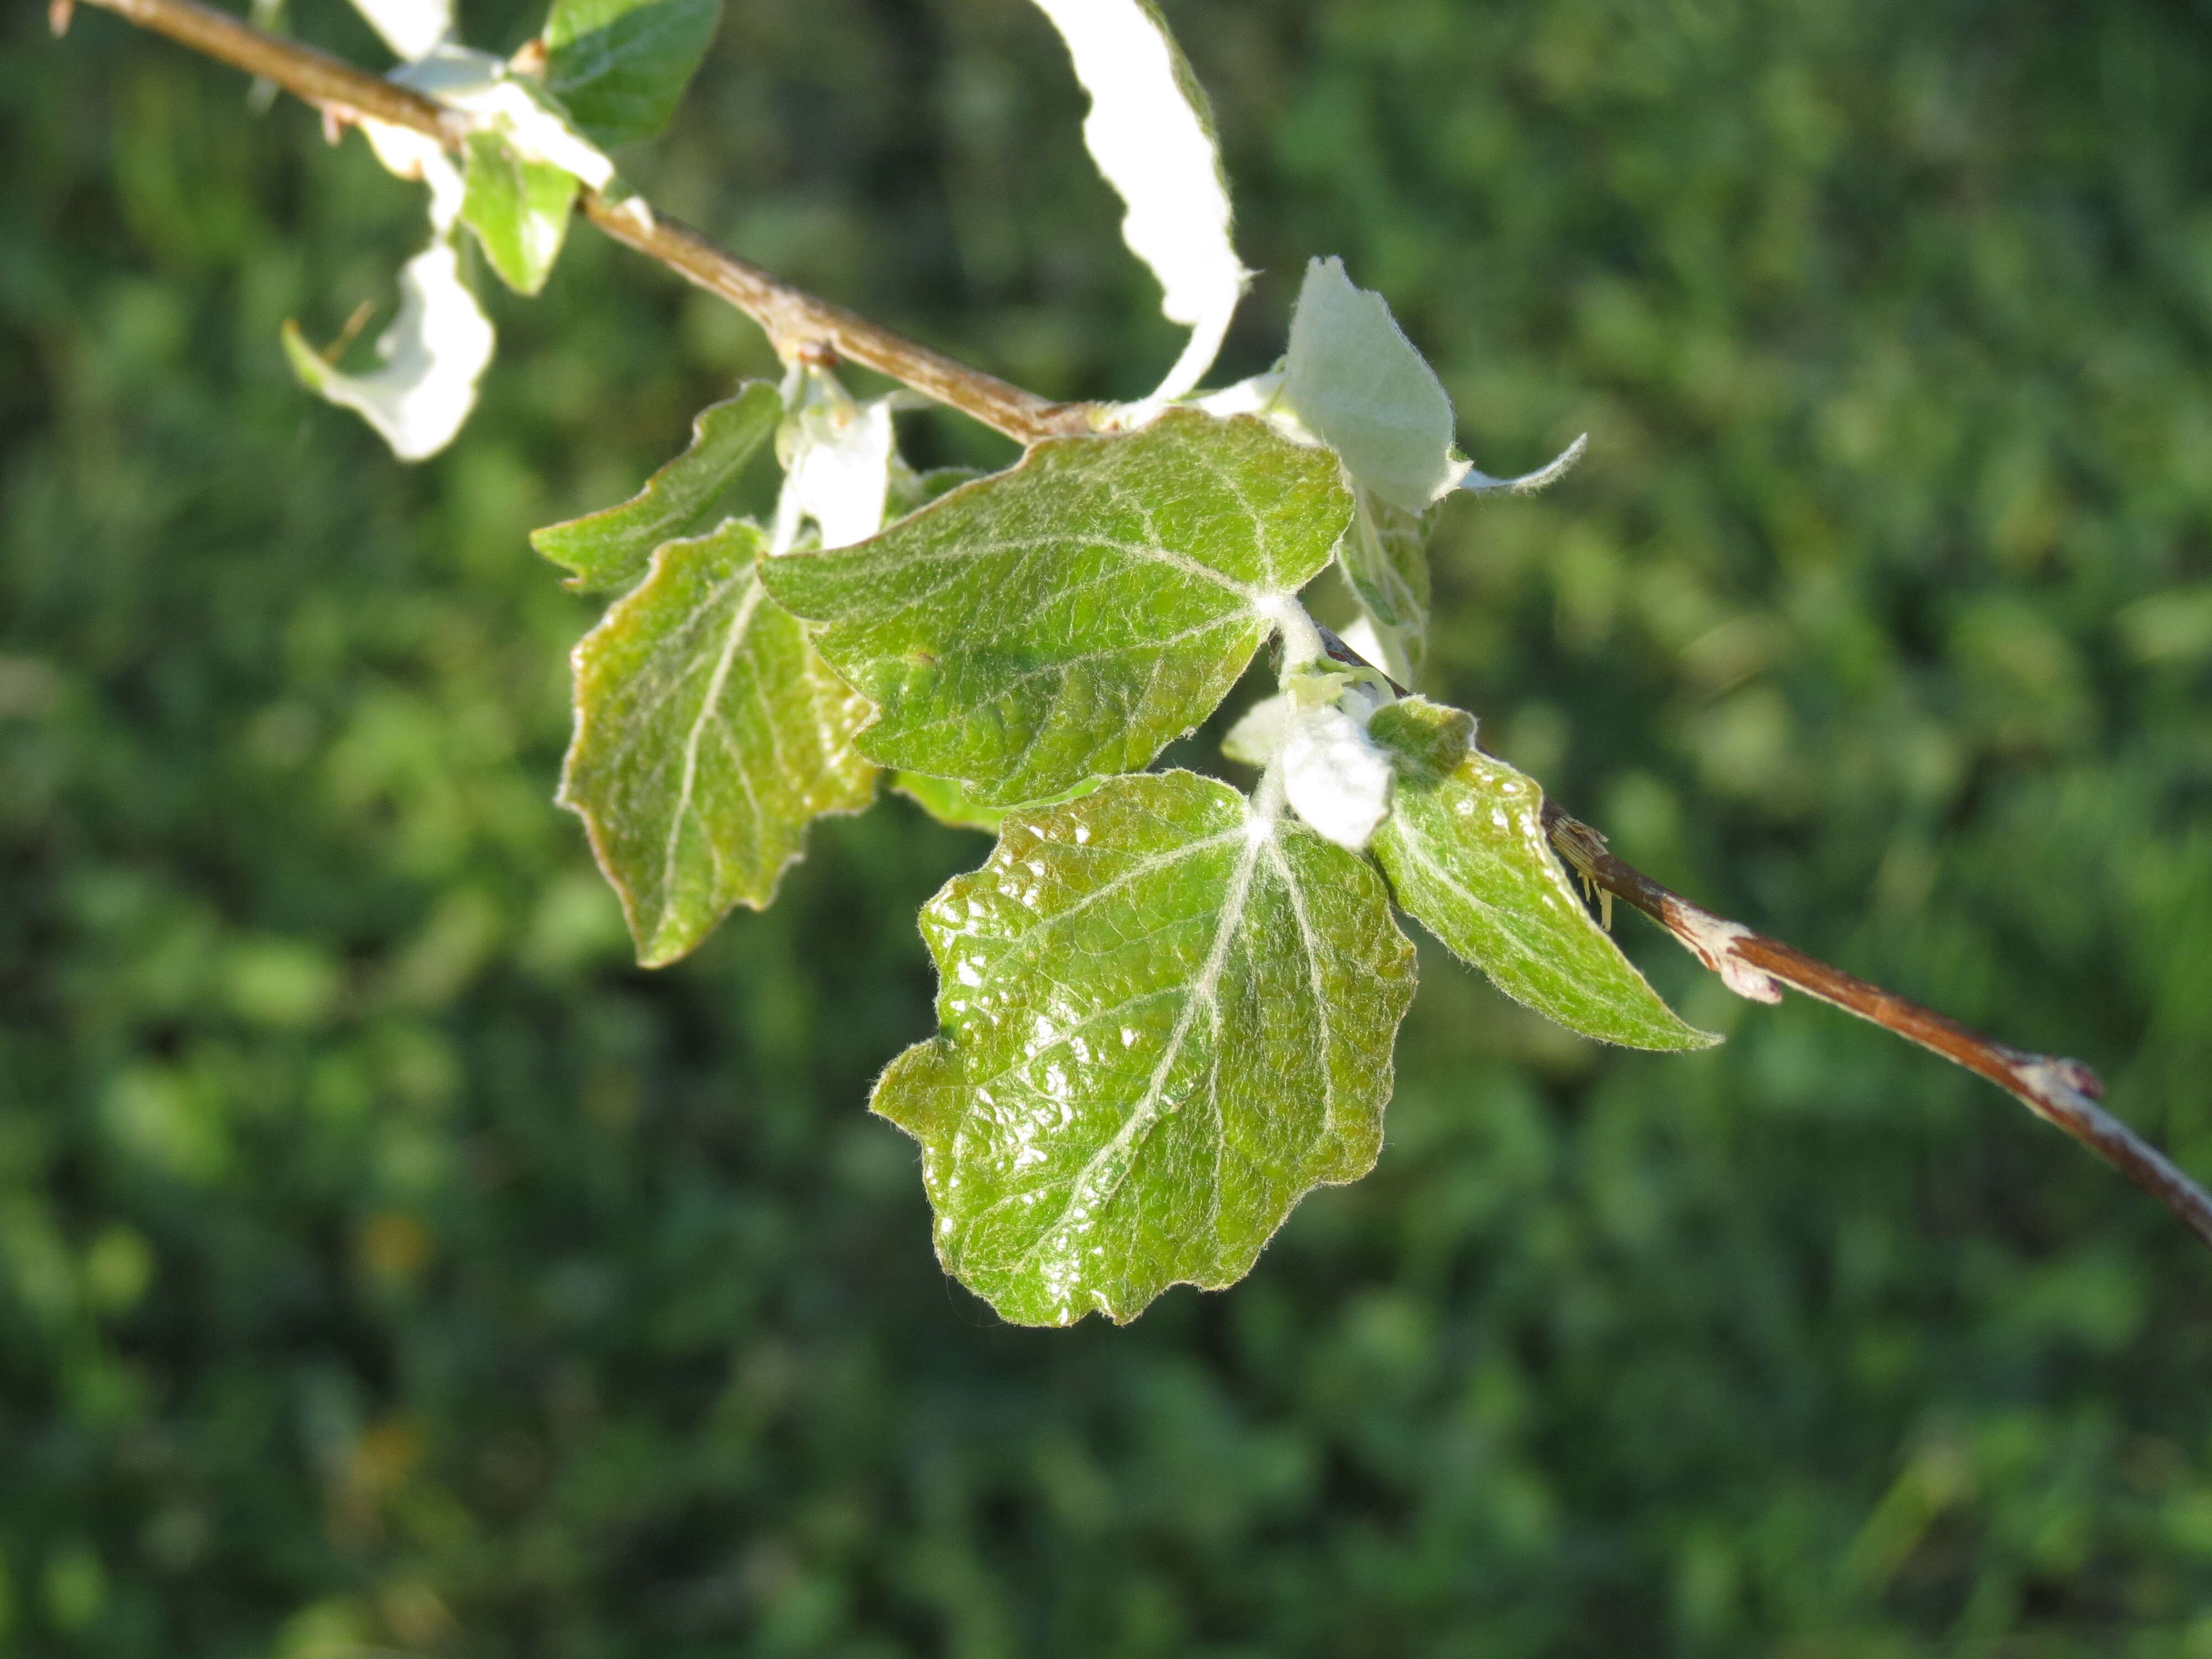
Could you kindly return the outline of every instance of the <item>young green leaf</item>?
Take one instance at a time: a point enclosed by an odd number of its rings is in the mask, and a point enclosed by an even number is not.
[[[532,532],[531,543],[539,553],[575,573],[567,586],[581,590],[607,590],[626,586],[643,572],[654,550],[665,541],[704,532],[718,516],[723,496],[761,444],[773,435],[785,411],[776,386],[757,380],[744,386],[734,398],[708,406],[696,417],[688,449],[656,471],[631,500],[591,514]]]
[[[507,141],[493,131],[471,132],[466,142],[465,193],[461,216],[477,235],[493,269],[509,287],[527,295],[539,293],[560,252],[576,189],[575,177],[562,168],[520,156]]]
[[[1129,435],[1047,440],[1014,469],[962,487],[866,543],[771,561],[764,574],[771,592],[796,614],[826,624],[817,639],[823,655],[878,711],[860,740],[863,751],[884,764],[962,781],[980,802],[1002,804],[1050,799],[1090,776],[1139,769],[1217,707],[1294,592],[1324,567],[1352,510],[1334,456],[1291,443],[1250,416],[1223,422],[1192,410],[1175,410]]]
[[[720,19],[720,0],[556,0],[544,31],[549,86],[588,137],[603,149],[652,138],[665,127],[714,37]]]
[[[1369,722],[1369,736],[1392,753],[1398,767],[1391,811],[1371,843],[1399,904],[1509,995],[1572,1030],[1604,1041],[1640,1048],[1680,1051],[1705,1048],[1720,1039],[1687,1025],[1674,1014],[1590,917],[1549,847],[1541,820],[1542,793],[1534,781],[1473,747],[1473,718],[1416,697],[1381,708]]]
[[[1339,559],[1376,634],[1383,657],[1379,665],[1401,684],[1411,682],[1425,658],[1431,581],[1426,547],[1437,509],[1409,513],[1362,489],[1356,489],[1354,519],[1339,549]]]
[[[1091,779],[1053,800],[1007,806],[991,805],[978,801],[958,782],[902,770],[891,775],[891,788],[915,803],[938,820],[952,827],[975,829],[996,836],[1007,814],[1026,811],[1040,811],[1091,793],[1103,780]]]
[[[873,770],[849,744],[864,707],[814,654],[799,624],[765,595],[757,576],[763,536],[757,526],[732,519],[707,536],[662,545],[643,584],[617,602],[575,650],[576,726],[557,799],[584,818],[598,861],[621,897],[642,965],[661,966],[693,949],[734,903],[764,908],[816,816],[863,810],[873,799]]]
[[[1297,1200],[1315,1185],[1352,1181],[1373,1166],[1391,1085],[1393,1036],[1414,990],[1414,959],[1372,867],[1290,820],[1267,787],[1255,804],[1217,781],[1176,772],[1112,778],[1088,798],[1047,811],[1010,815],[986,866],[948,884],[923,910],[922,927],[939,972],[939,1036],[902,1054],[879,1081],[872,1106],[921,1142],[939,1255],[947,1269],[1015,1322],[1065,1326],[1094,1310],[1124,1322],[1176,1282],[1221,1289],[1243,1276]]]

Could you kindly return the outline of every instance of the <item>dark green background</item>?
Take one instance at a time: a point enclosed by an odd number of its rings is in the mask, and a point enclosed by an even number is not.
[[[0,1650],[152,1659],[409,1652],[653,1659],[729,1655],[2212,1656],[2212,1261],[2147,1199],[1985,1085],[1826,1010],[1737,1003],[1633,916],[1623,940],[1723,1048],[1686,1060],[1604,1053],[1540,1026],[1438,959],[1407,1025],[1381,1170],[1307,1202],[1241,1287],[1171,1294],[1131,1329],[1010,1330],[935,1269],[911,1146],[861,1109],[872,1072],[931,1024],[916,903],[986,846],[894,802],[822,830],[779,903],[659,975],[635,970],[575,823],[548,803],[566,730],[563,654],[592,615],[526,546],[529,527],[614,499],[678,446],[693,409],[772,362],[750,325],[582,228],[541,302],[494,296],[503,349],[460,441],[414,470],[290,383],[276,342],[285,317],[326,339],[421,241],[421,198],[293,104],[250,114],[243,78],[92,13],[60,44],[18,3],[0,61]],[[1438,690],[1634,860],[1711,903],[2006,1036],[2099,1066],[2119,1112],[2212,1174],[2212,12],[2203,4],[1892,0],[1192,0],[1171,8],[1217,105],[1257,283],[1224,369],[1269,361],[1306,255],[1340,252],[1437,362],[1480,465],[1518,471],[1588,428],[1591,458],[1548,496],[1454,507],[1440,538]],[[672,140],[626,162],[659,202],[789,276],[1045,392],[1126,397],[1146,389],[1177,346],[1079,147],[1079,101],[1050,33],[1020,0],[738,0]],[[933,418],[910,428],[918,459],[990,459],[997,441]],[[302,33],[381,64],[351,15],[306,0]],[[536,20],[489,8],[469,34],[503,49]]]

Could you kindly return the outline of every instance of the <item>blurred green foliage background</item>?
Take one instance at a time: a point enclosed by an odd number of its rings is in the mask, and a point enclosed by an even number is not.
[[[693,962],[645,975],[551,787],[566,732],[564,653],[592,616],[526,548],[529,527],[613,500],[679,446],[693,410],[773,361],[750,324],[582,229],[541,303],[494,294],[503,349],[461,441],[416,470],[289,381],[278,324],[326,339],[420,242],[421,198],[292,104],[252,114],[242,78],[95,12],[58,44],[18,5],[0,65],[0,1651],[40,1656],[1050,1656],[2212,1655],[2212,1262],[2148,1200],[1986,1085],[1825,1009],[1736,1003],[1634,916],[1622,939],[1722,1049],[1687,1060],[1602,1052],[1535,1023],[1441,958],[1427,960],[1378,1173],[1307,1202],[1240,1288],[1173,1294],[1130,1329],[1010,1330],[937,1272],[911,1146],[861,1109],[873,1070],[932,1024],[915,905],[986,847],[894,801],[822,828],[772,912],[736,916]],[[1216,102],[1257,283],[1224,370],[1271,359],[1306,255],[1340,252],[1438,362],[1479,464],[1517,471],[1589,429],[1592,457],[1547,497],[1455,507],[1440,537],[1437,690],[1633,860],[1711,903],[2009,1038],[2099,1066],[2118,1111],[2212,1174],[2212,14],[2203,1],[1189,0],[1169,7]],[[1049,31],[1019,0],[737,0],[672,137],[625,163],[659,204],[792,278],[1051,394],[1135,395],[1177,346],[1079,149],[1079,99]],[[332,0],[302,0],[301,32],[376,66],[374,37]],[[1001,459],[988,434],[917,417],[917,459]],[[538,20],[504,1],[463,11],[474,44],[510,48]]]

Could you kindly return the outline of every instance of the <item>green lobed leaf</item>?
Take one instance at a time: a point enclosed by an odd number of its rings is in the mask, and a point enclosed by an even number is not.
[[[626,587],[644,571],[655,549],[665,541],[708,530],[726,493],[759,446],[773,435],[784,411],[778,388],[767,382],[750,382],[732,398],[710,405],[696,417],[688,449],[656,471],[631,500],[591,514],[532,532],[531,542],[539,553],[575,573],[568,586],[583,591]]]
[[[1402,683],[1412,679],[1425,658],[1431,599],[1431,579],[1427,546],[1438,510],[1433,507],[1419,513],[1407,512],[1363,489],[1355,489],[1355,514],[1338,552],[1344,568],[1389,659],[1380,665]]]
[[[481,131],[470,134],[466,144],[464,199],[460,216],[476,234],[493,269],[509,287],[527,295],[539,293],[561,252],[577,185],[574,177],[561,167],[523,158],[497,132]]]
[[[912,800],[940,822],[953,827],[973,829],[996,835],[1008,813],[1050,807],[1091,793],[1103,780],[1089,779],[1062,796],[1049,800],[1009,806],[991,805],[976,800],[959,782],[901,770],[891,776],[892,789]]]
[[[1720,1040],[1685,1024],[1672,1012],[1591,918],[1550,847],[1541,822],[1542,793],[1536,782],[1473,746],[1473,717],[1419,698],[1407,698],[1376,711],[1368,727],[1370,738],[1393,754],[1397,770],[1390,814],[1370,843],[1399,905],[1507,994],[1583,1035],[1630,1047],[1670,1051],[1701,1049]]]
[[[721,0],[556,0],[542,36],[547,50],[547,84],[589,138],[605,149],[650,138],[663,130],[713,40],[719,22]]]
[[[922,911],[922,928],[939,972],[939,1036],[905,1051],[880,1079],[872,1106],[921,1142],[939,1255],[947,1269],[1016,1322],[1065,1325],[1095,1310],[1125,1322],[1176,1282],[1221,1289],[1243,1276],[1297,1200],[1316,1185],[1354,1180],[1373,1166],[1391,1085],[1393,1041],[1414,988],[1414,952],[1392,918],[1383,884],[1369,864],[1315,836],[1274,805],[1255,805],[1220,782],[1182,771],[1112,778],[1085,799],[1042,812],[1009,815],[987,866],[947,884]]]
[[[601,867],[621,897],[642,965],[659,966],[691,951],[735,903],[764,908],[816,816],[864,810],[874,798],[874,770],[850,745],[864,707],[818,659],[798,622],[772,602],[757,578],[763,534],[757,525],[732,519],[707,536],[662,545],[643,584],[616,603],[574,652],[576,724],[557,799],[583,817]]]
[[[792,556],[766,568],[770,592],[798,615],[827,624],[817,636],[823,654],[878,711],[859,740],[863,751],[884,764],[961,781],[981,803],[1004,804],[1052,798],[1091,776],[1137,769],[1206,717],[1229,691],[1289,596],[1324,567],[1352,510],[1334,455],[1292,442],[1249,416],[1226,421],[1179,409],[1128,435],[1055,439],[1037,444],[1015,469],[963,486],[872,539],[848,548]]]

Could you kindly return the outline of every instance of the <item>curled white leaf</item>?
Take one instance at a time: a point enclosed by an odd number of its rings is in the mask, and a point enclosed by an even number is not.
[[[426,183],[431,192],[429,216],[434,233],[443,237],[458,222],[465,198],[465,174],[438,141],[416,131],[362,118],[358,123],[382,166],[397,177]]]
[[[1392,774],[1390,758],[1368,735],[1364,719],[1339,705],[1293,708],[1287,720],[1278,757],[1288,801],[1301,818],[1323,837],[1351,851],[1361,851],[1389,812]]]
[[[1509,478],[1497,478],[1469,467],[1457,486],[1462,489],[1478,494],[1504,489],[1515,494],[1530,494],[1543,489],[1561,477],[1578,462],[1588,448],[1588,434],[1579,434],[1567,448],[1544,466],[1528,473]]]
[[[1443,385],[1399,327],[1381,295],[1352,285],[1338,258],[1310,260],[1292,317],[1281,398],[1312,432],[1337,452],[1356,483],[1407,512],[1420,512],[1457,485],[1468,466],[1452,454],[1453,411]]]
[[[590,143],[532,82],[514,74],[506,61],[493,55],[446,44],[396,71],[388,78],[468,116],[477,129],[498,131],[521,158],[562,167],[592,190],[605,189],[615,177],[612,161]]]
[[[1257,769],[1266,769],[1280,750],[1294,707],[1288,694],[1278,692],[1253,705],[1232,726],[1221,742],[1221,751],[1229,760]]]
[[[1133,418],[1192,390],[1212,366],[1249,276],[1231,239],[1231,206],[1204,98],[1164,23],[1147,0],[1036,0],[1067,44],[1077,76],[1092,100],[1084,128],[1086,144],[1102,175],[1126,204],[1123,240],[1162,283],[1164,315],[1194,330],[1185,349],[1152,396],[1131,413]]]
[[[403,269],[399,311],[374,348],[386,367],[360,376],[341,373],[319,357],[288,322],[284,336],[287,354],[303,384],[331,403],[353,409],[376,428],[401,461],[423,459],[446,446],[465,420],[474,403],[477,384],[494,350],[493,327],[459,274],[457,252],[451,240],[441,236]]]
[[[450,38],[453,27],[453,0],[352,0],[357,11],[368,21],[396,56],[410,64],[430,54]]]
[[[768,550],[773,557],[792,550],[806,520],[817,525],[823,548],[848,546],[874,535],[882,526],[893,453],[892,411],[899,393],[861,402],[853,399],[830,374],[811,365],[798,365],[786,386],[787,416],[778,432],[775,450],[787,470]]]

